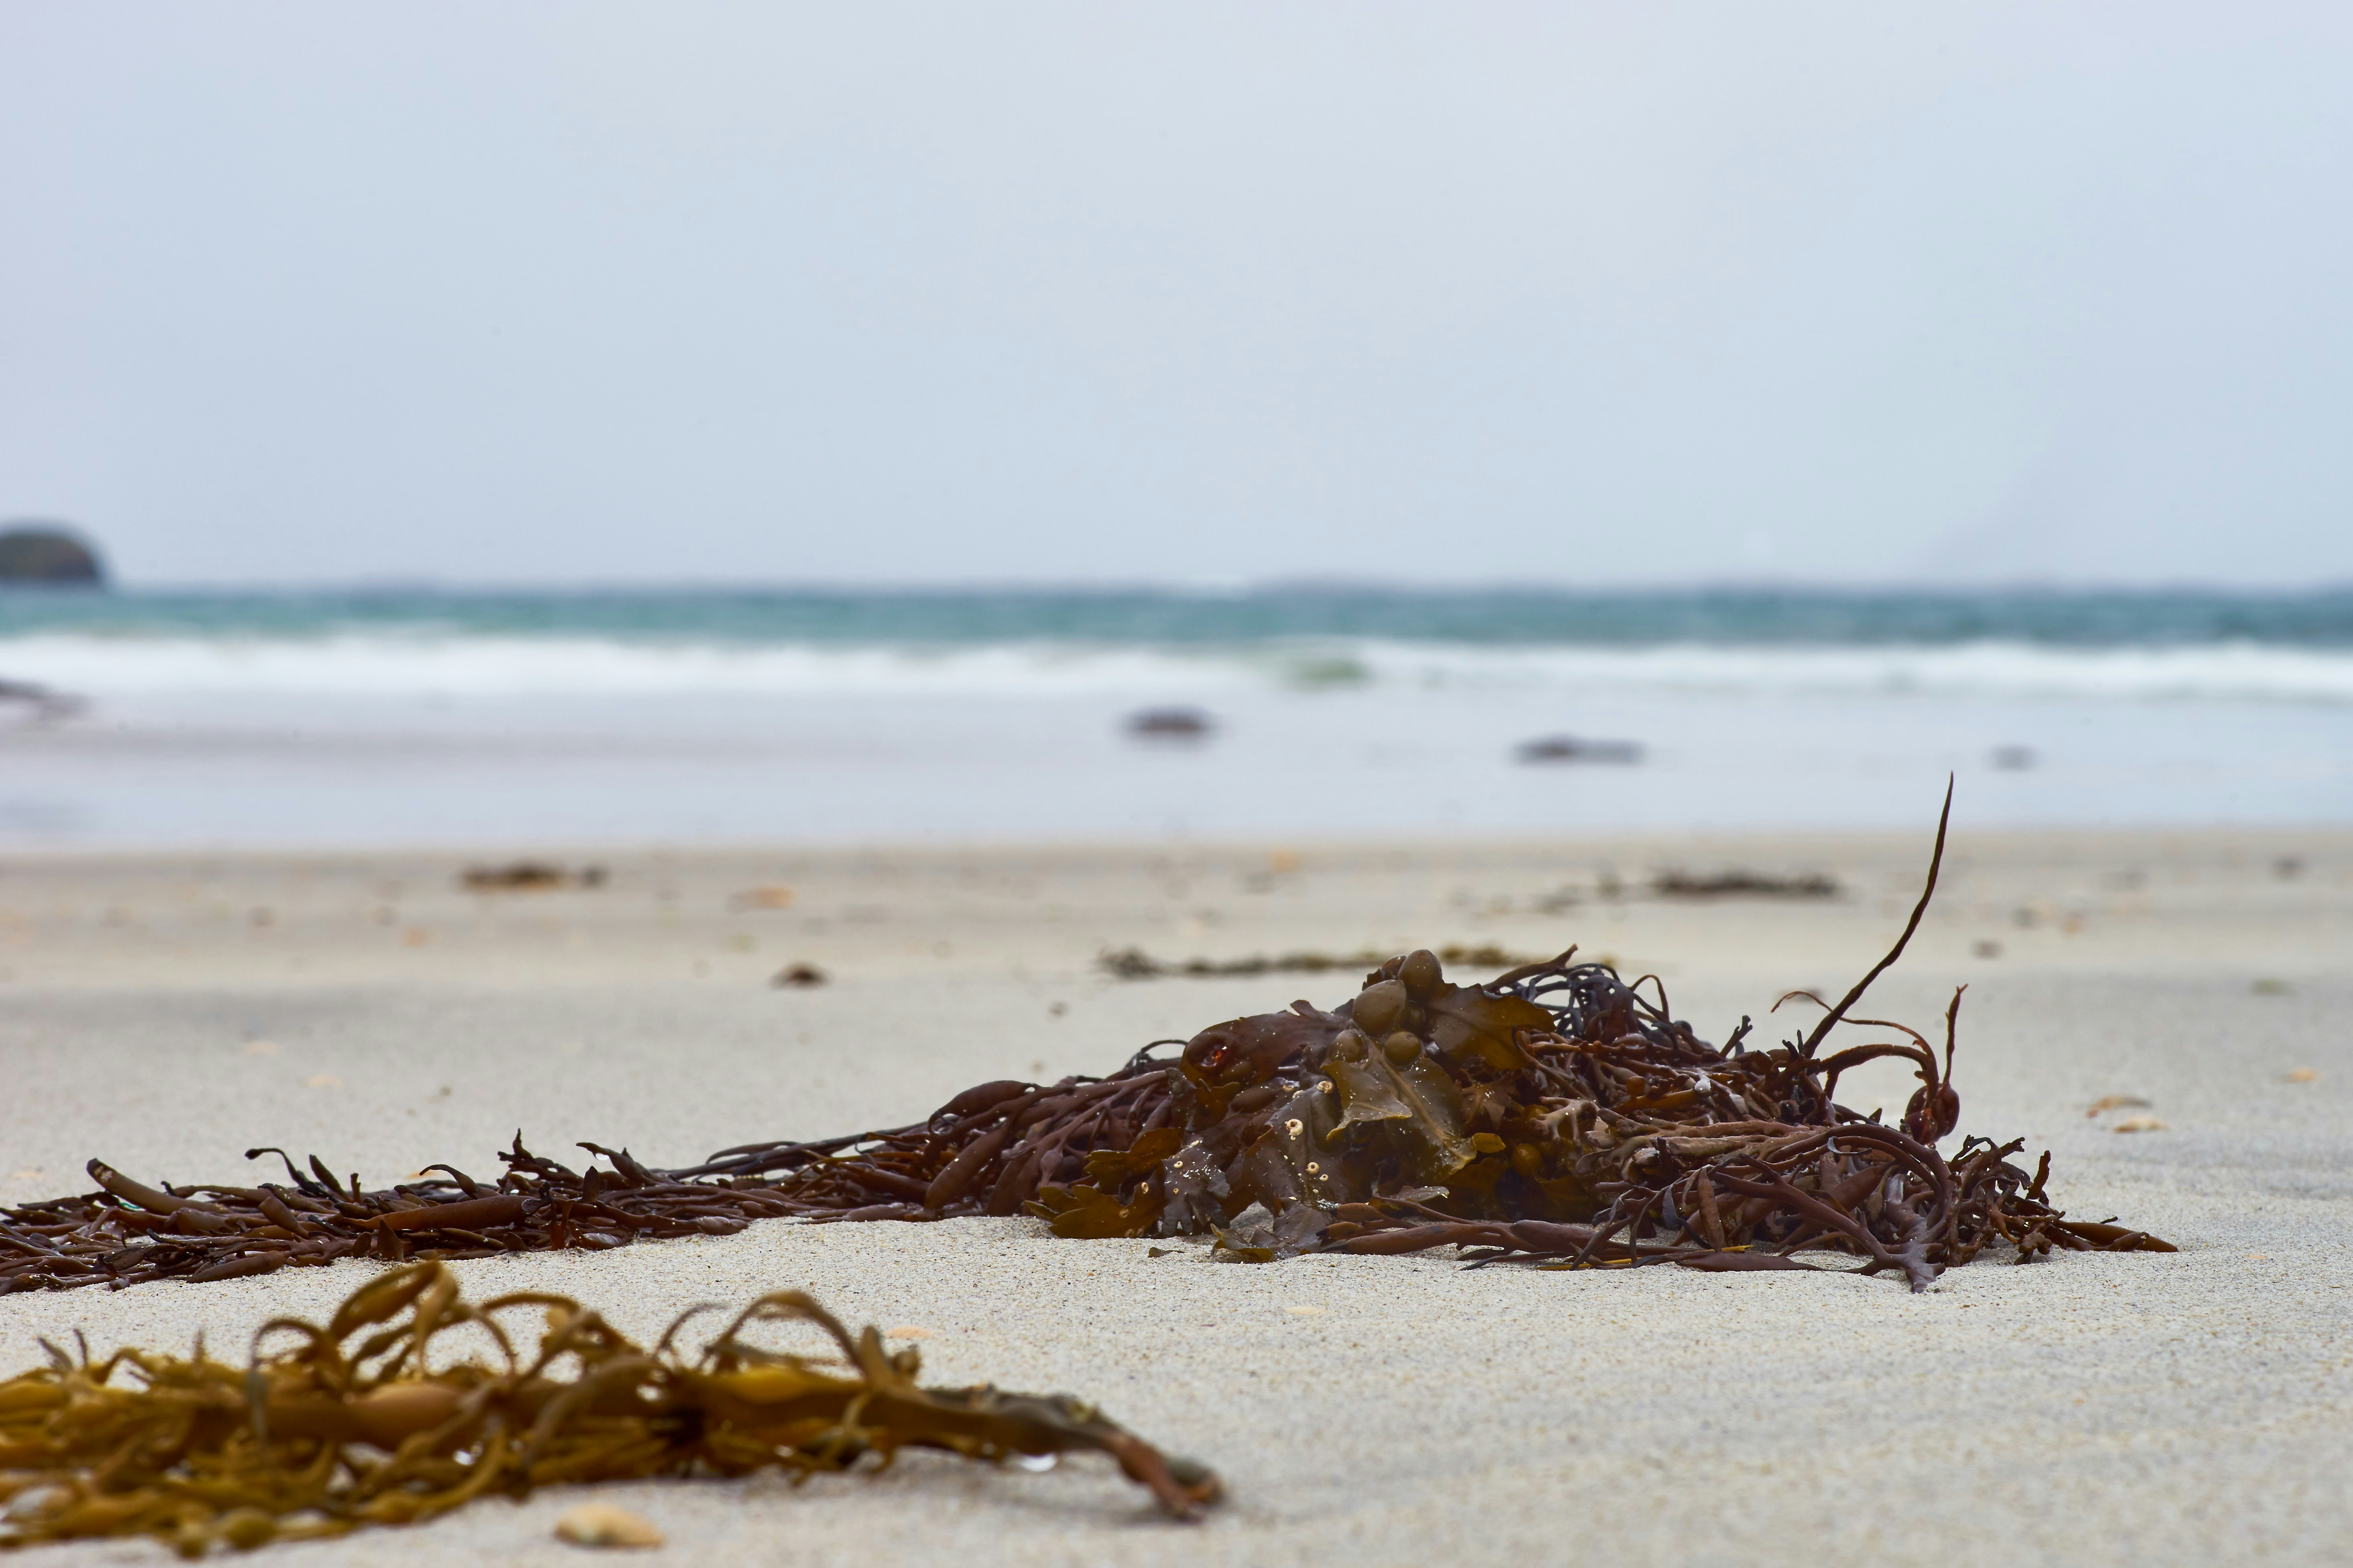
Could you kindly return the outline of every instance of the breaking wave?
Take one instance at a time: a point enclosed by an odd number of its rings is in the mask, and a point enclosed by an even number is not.
[[[757,642],[588,636],[345,632],[303,636],[153,636],[50,632],[0,637],[0,678],[94,697],[263,694],[363,699],[617,698],[702,695],[777,699],[936,694],[1004,699],[1212,693],[1224,689],[1473,689],[1704,695],[2353,704],[2353,650],[2245,642],[2079,647],[2001,639],[1932,645],[1807,646],[1673,642],[1638,647],[1486,645],[1373,638],[1268,639],[1226,645],[1091,643],[1043,639],[943,645]]]

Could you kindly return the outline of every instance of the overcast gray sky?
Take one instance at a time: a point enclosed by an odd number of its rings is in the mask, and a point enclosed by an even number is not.
[[[61,516],[93,531],[131,581],[1246,580],[1313,574],[1452,580],[2042,578],[2297,583],[2353,577],[2353,9],[2333,5],[103,5],[0,0],[0,516]]]

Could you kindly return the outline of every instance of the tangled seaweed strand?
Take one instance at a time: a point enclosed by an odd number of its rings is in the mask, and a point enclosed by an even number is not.
[[[469,1304],[447,1266],[427,1261],[382,1274],[350,1296],[325,1327],[279,1318],[259,1331],[249,1368],[124,1349],[100,1363],[50,1351],[54,1364],[0,1384],[0,1547],[100,1536],[156,1536],[193,1558],[221,1543],[238,1549],[424,1521],[493,1491],[520,1498],[543,1486],[698,1473],[737,1476],[773,1467],[806,1476],[850,1468],[870,1455],[887,1467],[902,1447],[937,1448],[987,1462],[1087,1451],[1106,1453],[1170,1515],[1189,1521],[1219,1495],[1218,1478],[1198,1464],[1168,1458],[1072,1396],[918,1387],[915,1350],[887,1351],[872,1326],[856,1335],[798,1290],[762,1296],[692,1360],[673,1347],[690,1310],[647,1352],[570,1298],[528,1291]],[[763,1349],[739,1337],[757,1323],[814,1323],[839,1347],[838,1360]],[[488,1336],[501,1360],[433,1365],[436,1339],[468,1324]],[[520,1355],[499,1314],[539,1308],[545,1322],[535,1350]],[[264,1355],[263,1342],[290,1336],[293,1345]]]
[[[1767,1050],[1745,1049],[1749,1019],[1719,1048],[1672,1016],[1662,984],[1564,955],[1470,986],[1451,984],[1427,950],[1376,967],[1356,996],[1328,1012],[1308,1005],[1212,1026],[1164,1059],[1155,1042],[1109,1076],[976,1085],[913,1125],[823,1140],[740,1145],[682,1170],[649,1171],[626,1152],[583,1144],[611,1165],[578,1174],[515,1143],[495,1188],[443,1164],[447,1178],[373,1192],[286,1159],[290,1186],[149,1188],[92,1161],[101,1192],[7,1210],[0,1226],[0,1289],[227,1278],[351,1256],[461,1258],[734,1230],[761,1216],[843,1221],[1037,1213],[1065,1237],[1216,1235],[1224,1255],[1258,1262],[1314,1249],[1386,1254],[1461,1246],[1479,1258],[1569,1268],[1670,1263],[1715,1269],[1803,1268],[1798,1250],[1843,1250],[1923,1289],[1938,1273],[2004,1243],[2022,1263],[2058,1250],[2172,1250],[2144,1232],[2068,1218],[2047,1199],[2048,1153],[2031,1175],[2012,1162],[2023,1144],[1968,1137],[1949,1161],[1936,1149],[1960,1114],[1950,1074],[1960,993],[1947,1012],[1943,1058],[1911,1028],[1848,1016],[1870,984],[1900,956],[1933,897],[1949,820],[1949,789],[1924,891],[1895,945],[1841,1000],[1825,1006],[1812,1029]],[[1912,1062],[1921,1086],[1896,1126],[1835,1102],[1842,1074],[1890,1057]],[[1822,1052],[1838,1027],[1883,1029],[1901,1037]]]

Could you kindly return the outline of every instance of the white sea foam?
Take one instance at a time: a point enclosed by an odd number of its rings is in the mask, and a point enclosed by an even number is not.
[[[2239,643],[2166,647],[2070,648],[2002,641],[1941,646],[1813,647],[1677,644],[1647,647],[1504,647],[1368,640],[1273,642],[1219,647],[1024,642],[934,647],[431,635],[339,634],[314,637],[183,637],[41,634],[0,639],[0,677],[98,697],[262,694],[353,698],[722,695],[759,696],[958,695],[976,698],[1211,693],[1240,689],[1348,687],[1759,695],[2353,703],[2353,652]]]
[[[2075,648],[1989,641],[1945,646],[1798,647],[1681,644],[1638,649],[1431,649],[1408,645],[1376,645],[1361,656],[1377,679],[1391,680],[1504,682],[1596,690],[1776,695],[2155,700],[2181,700],[2353,703],[2353,653],[2236,643],[2189,647]]]

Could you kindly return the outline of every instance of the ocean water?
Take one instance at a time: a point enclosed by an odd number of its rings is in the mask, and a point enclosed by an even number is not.
[[[449,843],[481,847],[663,842],[982,840],[1595,833],[1630,828],[1898,827],[1929,821],[1947,772],[1959,777],[1958,820],[1990,825],[2353,822],[2353,592],[2274,595],[2187,593],[1449,592],[1301,586],[1233,593],[1015,591],[0,594],[0,844],[17,848]],[[1526,743],[1554,737],[1632,746],[1639,761],[1523,761]],[[1206,731],[1192,739],[1135,735],[1134,714],[1168,707],[1198,713]]]

